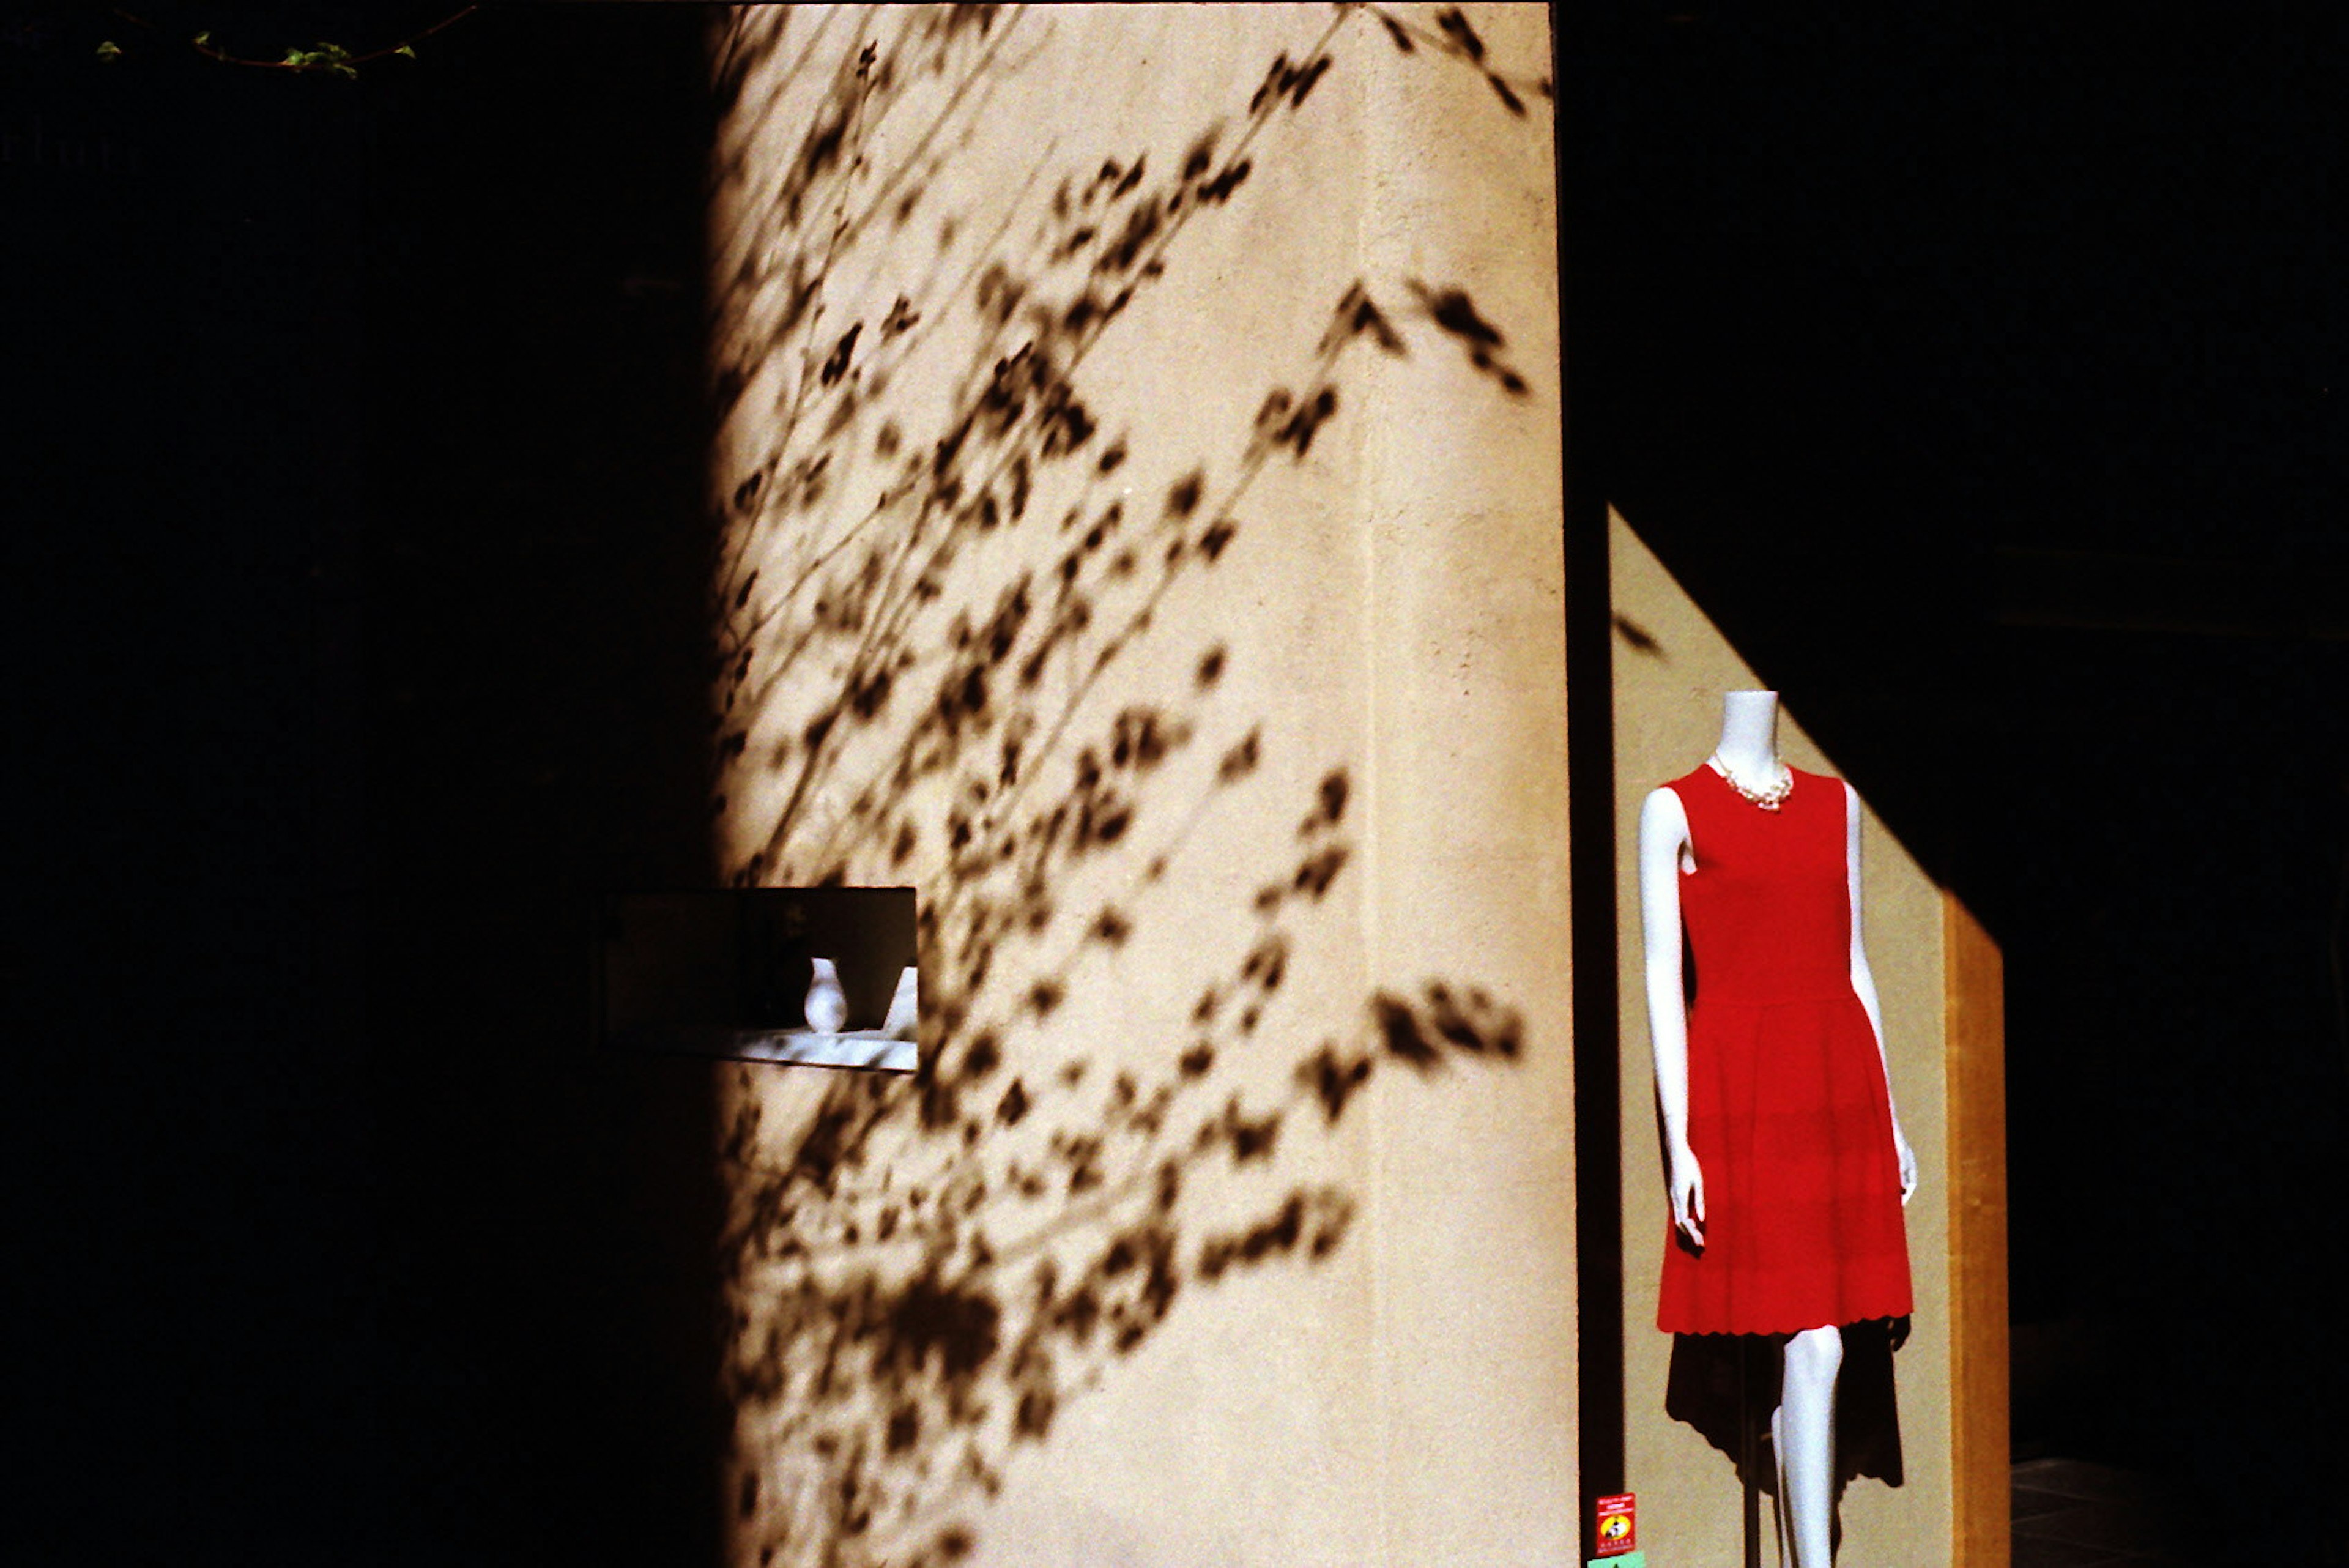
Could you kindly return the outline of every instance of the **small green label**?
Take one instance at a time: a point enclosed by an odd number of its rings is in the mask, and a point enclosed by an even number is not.
[[[1587,1568],[1646,1568],[1644,1550],[1638,1550],[1628,1553],[1590,1560]]]

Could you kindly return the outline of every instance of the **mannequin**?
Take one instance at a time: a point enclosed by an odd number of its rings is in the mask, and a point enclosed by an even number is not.
[[[1645,981],[1658,1101],[1661,1115],[1672,1232],[1691,1253],[1702,1258],[1707,1241],[1705,1172],[1691,1139],[1691,1011],[1684,993],[1682,880],[1701,868],[1681,784],[1656,788],[1642,807],[1639,852]],[[1848,981],[1873,1039],[1901,1207],[1917,1188],[1917,1165],[1893,1106],[1879,1002],[1862,941],[1858,799],[1847,783],[1790,772],[1779,758],[1776,743],[1777,693],[1750,690],[1726,693],[1719,746],[1706,765],[1740,797],[1708,810],[1777,812],[1795,790],[1839,789],[1845,826],[1844,861],[1849,913]],[[1778,1472],[1778,1514],[1781,1562],[1794,1568],[1830,1568],[1834,1482],[1834,1407],[1842,1355],[1841,1323],[1855,1318],[1771,1329],[1785,1335],[1781,1403],[1769,1420]],[[1877,1293],[1906,1309],[1906,1250],[1900,1251],[1899,1297]],[[1803,803],[1807,823],[1823,821],[1816,794]],[[1751,818],[1757,833],[1775,830],[1759,818]],[[1699,964],[1700,1009],[1705,976]]]

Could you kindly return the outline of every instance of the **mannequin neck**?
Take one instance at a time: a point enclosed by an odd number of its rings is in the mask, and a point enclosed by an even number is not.
[[[1781,763],[1775,739],[1779,701],[1775,691],[1744,691],[1726,693],[1723,701],[1723,723],[1715,754],[1722,765],[1738,778],[1759,787],[1779,777]]]

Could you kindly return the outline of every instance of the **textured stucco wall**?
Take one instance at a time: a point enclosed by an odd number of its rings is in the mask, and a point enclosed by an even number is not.
[[[740,1562],[1518,1565],[1575,1553],[1574,1332],[1556,247],[1545,9],[1261,7],[1156,6],[745,10],[714,50],[728,110],[712,222],[720,426],[712,491],[729,511],[715,824],[722,861],[746,882],[916,886],[924,904],[924,1080],[889,1083],[816,1069],[726,1068],[737,1463],[723,1497]]]
[[[1742,1489],[1731,1458],[1665,1410],[1673,1338],[1655,1331],[1656,1300],[1669,1210],[1662,1179],[1642,978],[1636,852],[1639,813],[1647,793],[1705,759],[1720,736],[1722,693],[1763,684],[1620,516],[1609,518],[1613,610],[1639,637],[1618,633],[1614,650],[1620,984],[1628,1479],[1640,1499],[1640,1530],[1652,1560],[1692,1568],[1734,1568],[1743,1562]],[[1941,893],[1872,813],[1863,822],[1863,905],[1868,953],[1882,1002],[1893,1088],[1904,1128],[1919,1158],[1921,1186],[1906,1210],[1915,1299],[1910,1338],[1893,1356],[1901,1485],[1887,1484],[1887,1419],[1865,1355],[1847,1361],[1841,1411],[1846,1461],[1866,1461],[1842,1497],[1844,1553],[1851,1562],[1938,1563],[1950,1561],[1950,1343]],[[1781,752],[1798,768],[1841,774],[1801,729],[1802,693],[1782,692]],[[1764,1499],[1762,1530],[1771,1530],[1771,1500]]]

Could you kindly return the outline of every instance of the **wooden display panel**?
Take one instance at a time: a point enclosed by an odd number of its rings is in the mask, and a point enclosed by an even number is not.
[[[2009,1374],[2002,955],[1995,942],[1954,895],[1944,894],[1946,1090],[1950,1144],[1949,1231],[1951,1258],[1953,1530],[1953,1562],[1960,1568],[2008,1568],[2011,1562]]]

